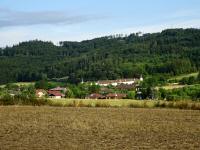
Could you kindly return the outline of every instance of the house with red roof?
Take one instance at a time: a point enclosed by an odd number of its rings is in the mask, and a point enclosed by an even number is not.
[[[67,90],[67,88],[59,87],[55,87],[57,88],[50,89],[48,92],[49,97],[51,98],[60,99],[65,97],[65,94]]]
[[[50,98],[60,99],[65,97],[65,95],[59,91],[54,91],[50,90],[49,89],[48,94]]]
[[[106,95],[106,99],[124,99],[128,96],[125,94],[115,93],[111,93]]]
[[[102,95],[97,93],[93,93],[91,94],[87,97],[85,98],[88,99],[105,99],[105,96]]]

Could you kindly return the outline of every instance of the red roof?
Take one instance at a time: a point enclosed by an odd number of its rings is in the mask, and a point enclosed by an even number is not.
[[[50,91],[52,90],[48,91],[48,94],[52,96],[59,96],[63,97],[65,95],[63,94],[59,91]]]
[[[99,99],[106,98],[102,95],[97,93],[94,93],[90,95],[89,98],[92,99]]]
[[[106,97],[109,98],[117,98],[121,99],[126,97],[128,95],[124,94],[119,94],[115,93],[117,94],[113,93],[108,94]]]

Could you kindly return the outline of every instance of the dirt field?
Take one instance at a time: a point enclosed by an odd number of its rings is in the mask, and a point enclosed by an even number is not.
[[[166,109],[142,109],[108,108],[84,108],[40,107],[15,107],[0,107],[0,149],[4,150],[33,149],[41,150],[50,149],[88,149],[86,150],[95,149],[118,149],[120,150],[129,149],[200,149],[200,111],[190,111]]]

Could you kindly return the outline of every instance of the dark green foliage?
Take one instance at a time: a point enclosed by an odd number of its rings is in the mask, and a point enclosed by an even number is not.
[[[167,91],[166,90],[161,88],[161,90],[160,88],[158,92],[160,93],[160,99],[165,100],[167,96]]]
[[[0,97],[0,105],[14,105],[15,103],[15,101],[13,97],[8,94],[7,94],[2,97]]]
[[[190,77],[184,77],[181,81],[180,79],[180,84],[184,84],[183,85],[185,84],[190,85],[197,83],[198,83],[198,78],[196,78],[192,76]]]
[[[5,88],[0,89],[0,105],[33,105],[38,106],[47,104],[47,100],[43,99],[37,99],[35,95],[35,87],[33,86],[20,86],[13,84],[7,84],[5,87]],[[2,92],[3,94],[1,94],[1,90]]]
[[[74,94],[72,90],[68,88],[68,90],[66,92],[66,98],[74,98]]]
[[[0,50],[0,83],[18,82],[25,81],[36,81],[48,79],[61,81],[66,80],[72,83],[79,83],[83,77],[84,80],[92,80],[126,78],[139,77],[141,74],[146,75],[156,75],[158,74],[171,76],[180,74],[193,72],[200,68],[200,29],[169,29],[160,33],[146,34],[142,36],[138,36],[138,34],[132,34],[127,37],[114,37],[112,36],[99,38],[87,41],[79,42],[60,42],[61,46],[55,46],[50,42],[34,41],[24,42],[12,47],[8,47]]]
[[[136,98],[136,94],[135,91],[128,91],[127,96],[128,99],[135,99]]]
[[[9,95],[5,95],[4,97],[0,97],[0,105],[32,105],[36,106],[47,105],[48,103],[46,99],[37,99],[33,97],[22,96],[20,95],[19,97],[19,95],[15,97],[13,97]]]
[[[43,89],[47,90],[60,86],[61,87],[65,87],[68,85],[66,83],[62,82],[50,82],[46,80],[42,80],[35,82],[35,88],[38,89]]]
[[[200,100],[200,85],[193,85],[195,86],[190,86],[178,89],[168,90],[163,89],[159,89],[159,91],[158,92],[160,96],[159,99],[171,101],[182,100]]]
[[[100,89],[100,86],[98,85],[93,84],[91,85],[90,85],[88,89],[89,91],[89,93],[99,93]]]
[[[67,86],[69,91],[67,93],[67,97],[70,98],[80,98],[84,99],[88,94],[88,88],[83,84],[78,84],[80,85],[75,86],[77,85],[69,85]]]
[[[200,83],[200,70],[197,78],[197,82]]]
[[[42,80],[35,83],[35,88],[38,89],[43,89],[47,90],[51,88],[51,84],[48,83],[48,81]]]

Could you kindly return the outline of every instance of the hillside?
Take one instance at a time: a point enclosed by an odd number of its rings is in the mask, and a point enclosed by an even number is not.
[[[86,80],[115,79],[120,78],[130,78],[142,75],[160,75],[171,76],[190,73],[198,71],[200,67],[200,29],[168,29],[160,33],[146,34],[140,36],[137,34],[132,34],[126,37],[112,36],[105,37],[79,42],[70,42],[66,41],[60,42],[60,46],[55,46],[53,43],[49,42],[38,41],[38,40],[20,43],[12,47],[8,47],[0,50],[0,83],[17,82],[25,82],[36,81],[44,78],[53,79],[57,78],[57,79],[61,78],[70,82],[75,83],[79,82],[82,78]]]

